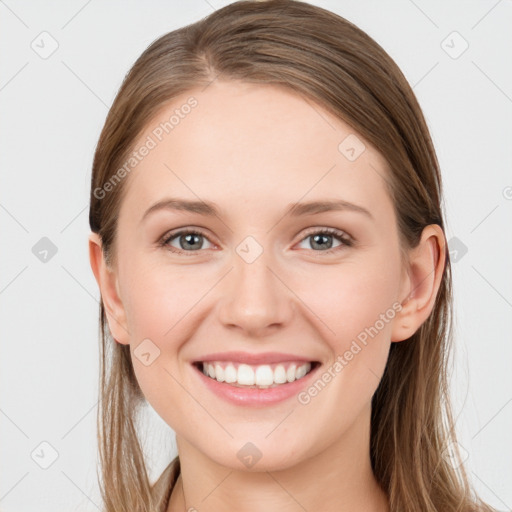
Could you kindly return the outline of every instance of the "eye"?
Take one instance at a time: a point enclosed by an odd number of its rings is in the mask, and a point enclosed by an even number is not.
[[[324,228],[320,229],[316,228],[308,231],[306,237],[302,239],[299,243],[303,243],[310,238],[311,242],[309,247],[316,252],[331,253],[353,245],[353,241],[348,235],[341,231],[333,228]],[[211,245],[210,249],[214,246],[205,235],[200,230],[190,229],[182,230],[164,236],[159,243],[159,245],[166,248],[175,253],[193,255],[192,253],[200,252],[206,240]],[[337,239],[340,244],[333,246],[333,239]]]
[[[300,244],[310,239],[310,247],[317,252],[332,253],[344,249],[345,246],[349,247],[353,245],[353,242],[351,238],[343,232],[333,228],[325,228],[321,229],[317,229],[308,232],[306,237],[301,240]],[[339,245],[333,247],[333,239],[336,239],[340,241]]]
[[[187,229],[176,232],[169,235],[165,235],[160,242],[160,245],[167,248],[172,252],[180,253],[197,252],[203,248],[204,241],[208,241],[210,243],[207,237],[200,231],[192,229]],[[178,244],[178,248],[176,245],[172,245],[173,242]]]

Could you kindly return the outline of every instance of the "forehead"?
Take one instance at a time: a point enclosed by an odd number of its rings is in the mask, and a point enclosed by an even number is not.
[[[134,146],[136,151],[145,145],[149,148],[129,173],[126,193],[121,207],[133,220],[155,202],[168,196],[207,200],[242,212],[244,205],[253,212],[256,207],[261,211],[279,210],[293,202],[340,198],[368,207],[376,217],[389,216],[392,205],[385,188],[387,169],[385,158],[347,124],[312,101],[284,87],[216,80],[204,89],[191,90],[164,106],[148,125]]]

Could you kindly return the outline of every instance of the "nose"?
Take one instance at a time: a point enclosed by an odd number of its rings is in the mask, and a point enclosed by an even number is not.
[[[262,337],[289,324],[294,312],[293,294],[285,284],[286,280],[281,277],[274,261],[264,251],[254,262],[248,263],[235,252],[233,256],[233,269],[228,275],[223,289],[218,312],[220,321],[225,328],[242,330],[245,336]]]

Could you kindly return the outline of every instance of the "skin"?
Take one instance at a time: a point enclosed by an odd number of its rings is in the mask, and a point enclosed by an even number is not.
[[[444,266],[444,234],[439,226],[426,226],[419,246],[408,252],[408,266],[402,266],[394,208],[382,180],[389,172],[384,158],[366,141],[364,152],[353,162],[338,150],[339,143],[355,130],[312,102],[282,87],[216,80],[204,90],[193,90],[165,106],[140,137],[139,143],[192,94],[199,103],[130,173],[118,220],[117,259],[111,268],[106,265],[97,234],[89,235],[90,263],[99,286],[115,342],[130,345],[136,378],[149,403],[175,432],[182,470],[167,512],[188,510],[191,506],[204,512],[233,510],[278,512],[312,510],[361,512],[389,510],[386,496],[377,484],[370,466],[369,449],[370,403],[386,365],[390,344],[409,338],[431,314]],[[301,354],[330,367],[365,327],[373,326],[381,313],[388,312],[395,302],[403,307],[307,406],[293,398],[272,406],[256,408],[235,406],[222,400],[200,383],[190,362],[216,351],[240,350],[255,353],[270,351]],[[291,202],[341,198],[368,209],[373,218],[351,211],[330,211],[296,218],[283,213]],[[142,215],[154,203],[169,196],[217,203],[221,216],[208,217],[184,211],[160,210],[141,222]],[[315,244],[307,228],[335,228],[351,236],[355,243],[329,254]],[[191,227],[200,228],[206,238],[198,239],[199,249],[181,249],[179,237],[168,243],[187,254],[176,254],[157,243],[169,231]],[[264,250],[254,262],[248,264],[235,250],[249,234]],[[148,337],[161,353],[149,367],[132,353]],[[244,466],[236,455],[249,440],[263,455],[251,469]],[[333,236],[332,246],[343,244]]]

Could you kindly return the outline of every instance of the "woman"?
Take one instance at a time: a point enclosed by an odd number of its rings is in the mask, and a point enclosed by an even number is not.
[[[109,113],[97,147],[93,167],[90,210],[90,262],[102,295],[100,318],[102,342],[101,410],[98,418],[103,497],[106,511],[260,510],[443,511],[491,511],[473,494],[460,461],[449,402],[445,365],[451,337],[451,273],[444,231],[441,178],[430,136],[415,96],[396,64],[367,34],[337,15],[299,1],[234,2],[198,22],[160,37],[144,52],[127,75]],[[178,453],[153,487],[149,482],[136,424],[138,407],[147,401],[176,433]]]

